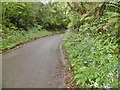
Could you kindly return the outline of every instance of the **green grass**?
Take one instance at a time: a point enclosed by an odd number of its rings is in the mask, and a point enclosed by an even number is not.
[[[15,47],[15,46],[20,44],[23,43],[24,43],[36,38],[48,35],[57,34],[55,33],[59,33],[62,31],[58,30],[60,31],[49,31],[41,29],[33,28],[31,30],[25,31],[21,31],[17,30],[19,31],[14,30],[10,30],[6,33],[3,33],[2,36],[2,42],[1,40],[2,44],[0,47],[0,48],[3,52],[11,48]]]

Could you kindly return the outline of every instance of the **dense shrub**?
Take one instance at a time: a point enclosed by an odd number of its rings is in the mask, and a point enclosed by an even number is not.
[[[77,31],[68,30],[65,34],[64,41],[64,47],[68,57],[69,62],[73,69],[74,73],[74,79],[77,85],[78,85],[83,88],[118,88],[119,69],[118,54],[119,49],[118,48],[118,43],[117,43],[120,38],[120,37],[116,37],[116,33],[118,30],[119,25],[118,20],[118,15],[120,14],[113,12],[107,12],[96,21],[93,20],[93,17],[86,17],[85,20],[84,24],[79,27],[79,31],[75,32]]]

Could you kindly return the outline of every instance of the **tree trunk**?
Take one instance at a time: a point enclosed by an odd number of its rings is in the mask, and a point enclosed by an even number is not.
[[[104,11],[106,7],[106,2],[102,2],[104,3],[100,4],[100,6],[96,7],[95,12],[96,12],[95,15],[95,19],[97,19],[101,16],[102,16]]]

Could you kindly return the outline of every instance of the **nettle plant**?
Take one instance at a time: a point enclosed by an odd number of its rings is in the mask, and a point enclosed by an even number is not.
[[[77,85],[80,85],[80,87],[86,87],[93,88],[91,87],[100,88],[114,88],[118,87],[118,58],[116,54],[114,53],[114,49],[118,46],[116,43],[116,39],[115,35],[103,34],[97,34],[93,35],[90,30],[91,29],[96,28],[89,25],[87,24],[80,28],[79,32],[74,32],[70,31],[66,33],[64,40],[65,44],[65,49],[68,54],[69,62],[72,67],[73,67],[74,73],[74,79]],[[88,26],[89,28],[86,27]]]

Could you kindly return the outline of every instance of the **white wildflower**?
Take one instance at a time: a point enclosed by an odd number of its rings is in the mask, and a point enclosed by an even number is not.
[[[107,35],[110,36],[110,34]]]
[[[94,87],[98,87],[98,83],[96,82],[94,82]]]
[[[112,74],[110,71],[109,76],[114,76],[113,73]]]
[[[110,88],[110,84],[108,83],[104,85],[104,88],[109,89]]]

